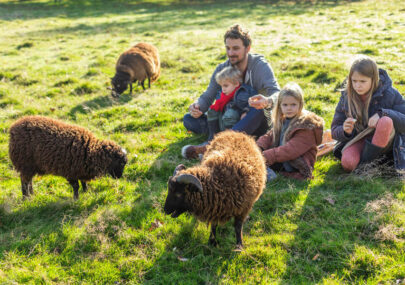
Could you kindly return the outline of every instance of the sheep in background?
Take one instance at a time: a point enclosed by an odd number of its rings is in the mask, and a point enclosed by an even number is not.
[[[147,43],[139,43],[121,54],[116,64],[116,73],[111,81],[113,86],[112,91],[113,96],[118,96],[130,86],[130,92],[132,95],[132,83],[138,82],[145,91],[144,82],[147,78],[149,89],[151,82],[157,80],[160,74],[160,61],[158,51],[156,47]]]
[[[20,119],[11,126],[10,130],[9,151],[9,155],[12,162],[17,171],[20,172],[23,198],[33,194],[32,179],[34,175],[52,174],[66,178],[74,190],[74,198],[78,199],[79,179],[81,182],[83,191],[86,191],[86,181],[108,173],[114,178],[121,178],[127,159],[125,150],[119,146],[114,142],[106,140],[99,140],[89,131],[81,127],[69,124],[49,118],[40,116],[28,116]]]
[[[217,245],[216,236],[216,228],[218,224],[223,224],[233,217],[238,250],[242,248],[242,226],[255,202],[261,195],[266,183],[266,171],[264,159],[253,138],[242,133],[230,131],[220,132],[209,145],[200,165],[186,169],[184,165],[177,166],[173,174],[168,181],[168,193],[164,208],[165,213],[175,218],[185,212],[191,213],[199,220],[211,224],[211,231],[209,239],[210,244]]]

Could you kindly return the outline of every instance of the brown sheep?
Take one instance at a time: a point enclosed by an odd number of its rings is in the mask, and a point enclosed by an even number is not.
[[[20,172],[23,198],[33,194],[32,181],[33,176],[37,174],[41,175],[50,174],[65,177],[73,188],[74,192],[74,198],[78,199],[79,179],[81,182],[83,191],[86,191],[86,181],[108,173],[114,178],[121,178],[127,159],[125,150],[119,146],[114,142],[107,140],[99,140],[89,131],[81,127],[69,124],[49,118],[40,116],[28,116],[20,119],[11,126],[10,130],[9,151],[9,155],[12,162],[17,171]]]
[[[191,213],[199,220],[211,224],[209,243],[217,246],[216,235],[216,228],[218,224],[223,224],[233,217],[237,244],[237,248],[242,248],[242,226],[253,206],[262,193],[266,183],[266,172],[265,161],[254,139],[245,134],[228,130],[217,134],[208,147],[201,164],[187,169],[182,165],[177,166],[173,176],[168,179],[168,193],[164,208],[165,213],[175,218],[185,212]]]
[[[132,95],[132,83],[139,82],[145,91],[144,82],[147,78],[149,89],[151,82],[157,80],[160,74],[160,61],[158,51],[156,47],[147,43],[139,43],[121,54],[116,64],[116,73],[111,81],[113,86],[112,91],[112,96],[118,96],[130,86],[130,92]]]

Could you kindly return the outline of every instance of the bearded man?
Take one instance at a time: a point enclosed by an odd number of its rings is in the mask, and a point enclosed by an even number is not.
[[[234,130],[257,136],[264,134],[268,128],[270,120],[271,109],[277,99],[278,92],[280,88],[274,75],[271,66],[262,55],[250,53],[251,45],[251,39],[248,31],[244,30],[240,25],[234,25],[227,30],[224,36],[224,41],[228,60],[218,65],[215,70],[212,76],[208,87],[204,93],[192,104],[188,108],[189,113],[184,116],[183,123],[186,129],[197,134],[208,134],[207,117],[205,113],[221,91],[221,87],[216,81],[216,74],[226,67],[233,66],[241,71],[243,79],[243,83],[248,84],[259,93],[249,99],[249,110],[245,116],[231,128]],[[182,155],[187,159],[195,158],[204,153],[207,142],[197,146],[189,145],[182,148]]]

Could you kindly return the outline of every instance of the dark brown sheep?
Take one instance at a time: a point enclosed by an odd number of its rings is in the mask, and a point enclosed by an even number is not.
[[[12,125],[10,129],[9,154],[11,160],[16,170],[20,173],[22,188],[22,193],[24,198],[33,193],[32,182],[33,176],[37,174],[41,175],[50,174],[65,177],[72,186],[74,191],[74,198],[78,199],[79,179],[81,182],[83,191],[86,191],[86,181],[105,174],[109,174],[114,178],[121,178],[127,159],[125,150],[119,146],[114,142],[107,140],[99,140],[89,131],[81,127],[69,124],[49,118],[40,116],[28,116],[20,119]]]
[[[160,61],[158,51],[156,47],[147,43],[139,43],[121,54],[116,64],[116,73],[111,82],[113,86],[112,91],[112,96],[118,96],[130,86],[130,92],[132,95],[132,83],[139,82],[144,90],[144,82],[147,78],[149,89],[151,82],[157,80],[160,74]]]
[[[165,213],[175,218],[185,212],[191,213],[198,219],[212,225],[209,241],[210,244],[216,245],[216,225],[227,222],[233,217],[237,244],[237,248],[242,248],[242,226],[254,204],[261,195],[266,183],[266,171],[264,159],[253,138],[242,133],[230,131],[220,132],[209,145],[200,165],[186,169],[183,165],[177,166],[173,176],[168,179],[168,193],[164,208]]]

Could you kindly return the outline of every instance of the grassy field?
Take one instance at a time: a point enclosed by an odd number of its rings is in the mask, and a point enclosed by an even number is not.
[[[167,190],[166,182],[177,164],[193,165],[197,161],[185,161],[180,154],[181,146],[202,142],[206,137],[188,134],[182,125],[182,117],[188,107],[204,90],[216,65],[226,59],[222,37],[226,28],[237,22],[249,28],[253,38],[253,52],[264,54],[272,66],[280,84],[294,81],[302,85],[306,98],[306,108],[324,117],[328,129],[340,94],[336,91],[348,73],[348,63],[356,53],[368,54],[376,59],[380,67],[387,69],[397,89],[405,95],[405,2],[401,0],[331,1],[177,1],[173,0],[127,1],[0,1],[0,284],[64,284],[68,283],[99,284],[241,284],[270,283],[285,284],[405,284],[405,189],[403,181],[392,178],[347,175],[332,156],[323,157],[315,166],[315,179],[309,182],[298,182],[280,177],[270,183],[252,211],[244,229],[245,251],[233,252],[235,241],[232,222],[218,229],[219,248],[207,246],[209,228],[186,214],[176,219],[164,215],[163,206]],[[35,195],[30,199],[22,201],[19,177],[8,158],[8,129],[17,118],[30,114],[41,114],[86,127],[99,137],[116,141],[129,151],[129,161],[122,179],[102,178],[89,183],[89,191],[74,202],[71,186],[64,179],[52,176],[36,177],[34,181]],[[154,43],[160,51],[162,66],[161,78],[149,90],[136,89],[132,97],[127,92],[118,99],[111,98],[107,89],[118,54],[139,41]]]

